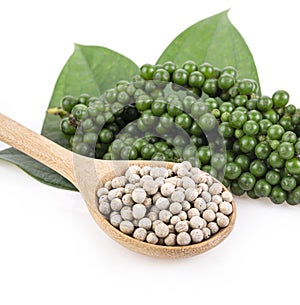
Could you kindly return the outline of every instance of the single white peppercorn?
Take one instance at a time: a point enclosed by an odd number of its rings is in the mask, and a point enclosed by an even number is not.
[[[203,231],[199,229],[193,229],[192,231],[191,229],[190,235],[193,243],[199,243],[203,240],[204,236]]]
[[[181,221],[180,217],[176,215],[174,216],[172,216],[170,220],[170,224],[175,225],[176,225],[177,222]]]
[[[130,194],[125,194],[124,196],[123,194],[122,201],[122,202],[124,205],[131,206],[135,203],[134,202],[132,198],[132,195]]]
[[[209,188],[207,184],[205,183],[200,183],[199,186],[202,190],[202,192],[210,190],[209,189]]]
[[[147,181],[154,181],[152,177],[149,175],[143,175],[145,176],[141,177],[140,181],[139,181],[141,186],[143,186],[143,184]]]
[[[168,246],[175,246],[176,244],[176,235],[174,233],[170,233],[164,240],[165,245]]]
[[[150,173],[151,167],[149,166],[143,166],[140,171],[139,173],[141,177],[142,176],[149,175]]]
[[[170,233],[175,233],[175,226],[171,224],[168,224],[169,232]]]
[[[171,197],[171,201],[174,202],[179,202],[179,203],[183,202],[185,198],[185,195],[182,191],[176,190],[172,193]]]
[[[120,224],[123,220],[120,214],[116,214],[112,216],[110,216],[110,223],[115,227],[119,227]]]
[[[143,228],[136,228],[133,234],[133,237],[138,240],[143,241],[146,239],[147,235],[147,231]]]
[[[190,244],[191,240],[191,236],[186,232],[180,232],[177,236],[176,240],[178,245],[181,246],[185,246]]]
[[[136,185],[132,184],[129,183],[125,185],[124,190],[125,194],[131,194],[135,188],[135,186]]]
[[[154,232],[150,232],[150,234],[149,232],[146,238],[146,241],[151,244],[157,244],[159,240],[155,233]]]
[[[136,219],[141,219],[146,215],[146,211],[147,211],[145,206],[142,204],[135,204],[134,206],[133,204],[132,211],[132,216]]]
[[[158,219],[152,222],[152,230],[156,231],[155,230],[156,226],[161,223],[164,223],[159,219]]]
[[[207,176],[206,179],[206,183],[208,186],[209,188],[214,182],[213,177],[209,176]]]
[[[219,183],[214,183],[209,187],[209,191],[211,195],[217,195],[221,193],[223,188],[223,186]]]
[[[112,184],[112,188],[116,189],[115,188],[123,187],[125,186],[127,182],[127,178],[124,176],[119,176],[121,177],[116,177],[112,179],[111,184]]]
[[[157,236],[158,237],[165,238],[169,233],[169,229],[167,225],[165,223],[161,222],[162,223],[158,223],[155,227],[154,231]]]
[[[207,191],[203,191],[201,194],[201,196],[205,201],[205,202],[209,203],[207,202],[211,202],[211,194]]]
[[[207,225],[207,226],[210,230],[212,235],[213,234],[214,234],[218,232],[219,231],[219,227],[217,223],[215,222],[209,222]]]
[[[185,200],[181,203],[182,209],[183,211],[187,212],[191,207],[191,205],[189,201]]]
[[[175,228],[176,232],[180,233],[181,232],[187,232],[189,228],[188,222],[186,221],[180,221],[175,224]]]
[[[147,208],[151,208],[152,204],[152,198],[146,197],[146,198],[142,204]]]
[[[127,169],[125,173],[125,177],[128,179],[130,175],[135,174],[139,174],[139,173],[141,169],[139,166],[135,165],[134,165],[132,166],[131,166]]]
[[[115,198],[111,201],[110,205],[112,210],[116,211],[120,211],[123,206],[123,204],[121,200],[122,199],[116,198]]]
[[[212,210],[216,213],[218,212],[219,208],[218,204],[217,204],[214,202],[210,202],[208,203],[207,204],[207,209],[211,209]]]
[[[188,219],[190,219],[195,216],[200,216],[200,213],[198,209],[196,208],[192,208],[188,210],[187,213]]]
[[[187,212],[183,211],[181,211],[178,215],[181,220],[187,220],[188,216],[187,218]]]
[[[198,197],[194,202],[194,207],[198,209],[200,212],[201,213],[206,209],[207,205],[207,204],[203,198],[202,197]]]
[[[110,201],[114,199],[115,198],[122,198],[123,193],[125,190],[125,188],[117,188],[115,189],[111,189],[108,194],[107,197],[108,195],[108,200]]]
[[[179,214],[182,210],[182,205],[178,202],[174,202],[172,203],[171,203],[169,207],[169,211],[174,215]]]
[[[164,197],[161,197],[157,199],[155,204],[157,208],[161,210],[165,210],[169,208],[170,203],[168,199]]]
[[[193,189],[195,188],[195,184],[194,180],[189,177],[186,176],[182,178],[182,185],[184,189],[193,188]]]
[[[108,195],[102,195],[100,196],[98,201],[100,202],[98,203],[105,202],[109,202]]]
[[[194,229],[202,229],[204,227],[204,223],[203,219],[199,216],[193,216],[189,221],[190,227]]]
[[[136,188],[132,193],[132,200],[133,198],[134,202],[139,203],[143,203],[147,195],[144,189],[142,188]]]
[[[184,161],[180,164],[183,166],[189,171],[192,169],[192,164],[188,161]]]
[[[106,189],[111,190],[112,188],[111,181],[106,181],[108,182],[105,182],[104,186]]]
[[[228,226],[230,221],[229,218],[229,216],[228,218],[225,214],[224,216],[219,216],[217,219],[217,223],[219,226],[219,227],[223,228]]]
[[[136,184],[140,182],[140,176],[137,174],[131,174],[128,178],[129,183],[134,184]]]
[[[226,201],[224,201],[219,204],[219,208],[220,212],[224,214],[225,215],[230,215],[232,213],[233,207],[232,209],[232,204]]]
[[[157,182],[149,180],[148,180],[143,183],[143,188],[147,193],[148,195],[152,195],[156,194],[158,190],[158,186]]]
[[[127,220],[125,220],[121,222],[119,227],[120,231],[126,234],[130,235],[134,231],[134,227],[133,223]]]
[[[132,209],[131,207],[127,206],[123,206],[123,207],[120,211],[120,213],[123,219],[126,220],[130,221],[133,220]]]
[[[187,169],[186,167],[182,166],[178,168],[177,172],[177,176],[181,178],[188,176],[189,177],[191,175]]]
[[[150,211],[147,215],[148,218],[153,222],[158,219],[158,214],[156,212]]]
[[[195,200],[198,196],[198,193],[196,189],[194,188],[187,188],[185,191],[185,196],[186,200],[190,201],[191,202]]]
[[[102,195],[107,195],[109,191],[107,188],[103,187],[101,189],[100,187],[97,191],[97,196],[100,197]]]
[[[157,185],[159,188],[165,183],[165,179],[163,177],[159,177],[154,180],[157,184]]]
[[[168,210],[161,210],[159,213],[159,219],[166,223],[168,223],[169,222],[171,217],[172,217],[172,213]]]
[[[221,196],[219,195],[213,195],[211,201],[217,203],[215,204],[220,204],[223,200]]]
[[[174,192],[175,188],[174,184],[170,183],[165,183],[161,185],[160,190],[161,194],[166,197],[172,196],[170,195]]]
[[[162,193],[158,192],[156,194],[152,196],[152,201],[155,205],[157,200],[157,199],[163,196],[160,194]]]
[[[232,202],[233,198],[232,194],[228,191],[226,190],[222,193],[221,197],[222,195],[223,200],[228,202]]]
[[[210,238],[211,236],[211,232],[209,228],[208,227],[204,227],[202,230],[203,234],[203,236],[205,240]]]
[[[146,230],[150,230],[152,226],[152,222],[150,218],[149,217],[145,217],[141,219],[140,219],[138,223],[138,225],[140,228],[144,228]]]
[[[203,211],[202,217],[208,222],[214,221],[216,217],[215,212],[212,210],[208,209],[208,210]]]
[[[111,208],[109,202],[103,201],[101,201],[99,205],[99,209],[100,213],[104,215],[108,215],[111,211]]]

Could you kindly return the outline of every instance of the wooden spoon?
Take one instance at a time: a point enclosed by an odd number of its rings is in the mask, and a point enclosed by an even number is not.
[[[134,164],[141,166],[147,165],[154,166],[162,166],[168,168],[172,168],[175,163],[167,162],[163,162],[143,161],[139,160],[133,161],[115,161],[97,160],[77,155],[42,136],[32,131],[0,113],[0,140],[14,147],[42,163],[60,174],[70,181],[81,193],[86,203],[90,213],[96,222],[106,234],[130,250],[143,254],[156,257],[178,258],[191,256],[200,254],[214,247],[224,240],[232,230],[236,219],[236,203],[232,201],[233,209],[229,225],[221,230],[210,238],[200,243],[184,246],[169,246],[155,245],[137,240],[123,233],[111,225],[100,213],[98,209],[98,202],[96,194],[96,190],[106,182],[117,176],[122,175],[129,166]]]

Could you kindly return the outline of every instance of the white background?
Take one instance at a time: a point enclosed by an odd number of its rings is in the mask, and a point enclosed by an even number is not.
[[[6,305],[17,304],[111,304],[280,304],[299,304],[298,297],[300,265],[300,208],[286,205],[276,206],[265,200],[237,199],[238,217],[233,233],[220,245],[206,253],[192,258],[177,260],[155,259],[130,252],[109,238],[96,226],[79,194],[49,187],[33,179],[11,164],[0,161],[0,304]],[[299,32],[300,24],[297,1],[109,1],[31,1],[0,1],[0,111],[38,132],[41,128],[45,112],[56,80],[64,64],[73,51],[73,43],[105,46],[129,57],[139,65],[147,62],[154,63],[168,44],[183,30],[200,20],[230,8],[230,19],[244,37],[254,56],[259,74],[263,93],[271,95],[277,89],[289,90],[292,103],[300,105],[299,76]],[[0,142],[0,149],[7,147]]]

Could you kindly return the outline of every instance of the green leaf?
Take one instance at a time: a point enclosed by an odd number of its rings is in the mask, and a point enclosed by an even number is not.
[[[253,57],[246,43],[241,35],[234,26],[233,26],[228,17],[228,10],[203,20],[191,26],[174,39],[159,58],[157,63],[163,63],[167,61],[173,61],[179,65],[183,64],[186,60],[195,60],[197,63],[208,62],[220,68],[230,65],[236,67],[239,73],[239,78],[253,78],[259,85],[259,79]]]
[[[44,165],[24,154],[13,148],[9,148],[0,152],[1,155],[0,158],[7,161],[12,163],[18,166],[28,174],[34,178],[46,184],[54,187],[61,188],[69,190],[76,190],[76,188],[66,179]]]
[[[114,87],[119,80],[131,80],[133,76],[139,73],[139,69],[136,64],[124,56],[109,49],[103,47],[75,45],[75,50],[65,65],[59,76],[54,89],[48,108],[58,107],[61,99],[64,95],[72,95],[76,96],[82,93],[87,93],[93,96],[98,96],[107,89]],[[74,191],[75,187],[64,178],[52,170],[24,154],[12,148],[0,152],[0,158],[15,164],[21,168],[30,175],[40,181],[49,185]],[[69,138],[62,133],[59,128],[60,117],[46,114],[42,130],[43,135],[64,147],[69,148]]]

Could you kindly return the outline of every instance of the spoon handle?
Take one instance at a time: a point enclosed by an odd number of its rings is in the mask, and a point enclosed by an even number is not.
[[[74,173],[73,162],[73,153],[41,135],[40,135],[0,113],[0,141],[12,146],[47,166],[62,175],[76,186],[76,181]]]

